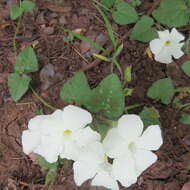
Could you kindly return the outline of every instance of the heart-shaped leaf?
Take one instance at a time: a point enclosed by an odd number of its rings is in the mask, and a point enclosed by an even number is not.
[[[125,104],[124,95],[121,83],[117,75],[113,74],[111,74],[101,81],[97,88],[93,89],[91,97],[89,100],[90,100],[87,105],[85,105],[90,111],[95,112],[100,112],[107,117],[112,119],[117,118],[123,113]]]
[[[35,6],[33,2],[26,0],[25,0],[21,2],[21,6],[25,12],[27,11],[31,11]]]
[[[32,47],[26,47],[28,48],[24,48],[17,57],[16,60],[16,62],[14,66],[16,72],[21,73],[25,73],[34,72],[38,71],[38,62],[34,51]]]
[[[153,19],[148,16],[142,16],[140,20],[136,23],[132,31],[130,38],[132,40],[136,40],[144,42],[147,42],[157,37],[157,33],[156,29],[151,26],[155,23],[154,22]]]
[[[116,4],[116,12],[115,10],[112,14],[112,16],[115,22],[121,25],[125,25],[129,24],[134,23],[138,20],[138,15],[134,7],[132,7],[129,3],[122,1],[118,1]]]
[[[184,72],[186,75],[190,77],[190,61],[185,61],[187,62],[184,62],[182,66],[181,67],[181,68]]]
[[[88,99],[91,94],[91,90],[88,84],[88,82],[84,73],[83,72],[79,72],[75,74],[75,76],[70,79],[64,86],[61,91],[60,96],[62,99],[64,101],[68,103],[76,103],[80,105],[85,105],[88,100]]]
[[[17,6],[18,5],[13,4],[10,9],[10,16],[12,20],[16,20],[18,17],[22,15],[23,11],[23,9],[22,8]]]
[[[31,81],[31,78],[28,76],[24,74],[22,75],[17,74],[19,73],[13,73],[9,75],[8,79],[8,83],[10,91],[11,96],[13,100],[17,102],[25,93],[28,90],[30,81]]]
[[[189,9],[188,9],[184,0],[162,0],[159,8],[155,10],[154,10],[152,14],[155,19],[162,24],[166,25],[170,27],[180,27],[185,25],[188,23],[190,15]]]
[[[190,124],[190,114],[183,113],[181,116],[181,117],[179,121],[184,124]]]
[[[148,90],[148,94],[147,92],[148,97],[149,97],[153,99],[161,100],[163,104],[169,104],[171,101],[172,96],[173,98],[174,92],[174,87],[171,79],[167,78],[163,78],[163,79],[158,80],[152,84],[150,88]]]
[[[139,113],[141,114],[139,114],[141,118],[143,121],[145,127],[147,127],[151,125],[159,125],[160,123],[159,119],[160,117],[159,112],[153,107],[147,108],[149,107],[144,107],[144,109]]]

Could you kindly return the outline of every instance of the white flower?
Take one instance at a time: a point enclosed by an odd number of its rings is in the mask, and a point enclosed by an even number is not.
[[[171,33],[169,33],[169,30],[159,31],[158,30],[158,34],[159,38],[154,40],[150,41],[150,48],[153,53],[155,56],[155,60],[159,62],[168,64],[172,62],[172,58],[173,56],[176,60],[177,59],[184,55],[184,53],[181,49],[184,44],[185,43],[179,43],[184,40],[184,36],[178,32],[174,27],[171,31]]]
[[[84,127],[88,124],[92,122],[92,117],[90,113],[85,110],[75,106],[70,105],[61,110],[56,110],[53,114],[49,115],[43,115],[37,116],[30,120],[29,123],[28,130],[23,131],[22,137],[22,141],[23,149],[24,153],[28,154],[32,152],[36,153],[44,157],[48,162],[52,163],[57,161],[58,157],[70,159],[74,160],[77,159],[79,153],[81,148],[92,141],[100,140],[100,135],[89,127]]]
[[[105,155],[102,144],[99,142],[94,142],[83,148],[79,157],[77,161],[75,161],[73,166],[74,172],[74,177],[75,183],[79,186],[85,181],[89,179],[93,178],[92,182],[91,184],[95,186],[103,186],[112,190],[119,190],[119,188],[117,182],[112,173],[112,166],[109,162],[108,164],[107,158]]]
[[[161,131],[158,125],[149,126],[142,135],[143,129],[143,123],[139,116],[131,114],[128,115],[123,115],[118,121],[118,128],[112,128],[108,133],[103,142],[103,145],[108,156],[113,159],[113,174],[116,179],[120,181],[122,185],[127,187],[131,185],[137,181],[137,177],[157,160],[157,156],[150,150],[156,150],[163,144],[162,140]]]

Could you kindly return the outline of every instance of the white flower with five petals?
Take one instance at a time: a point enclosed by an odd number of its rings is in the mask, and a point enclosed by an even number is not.
[[[102,186],[112,190],[119,190],[119,188],[116,180],[113,175],[112,170],[112,165],[107,161],[107,157],[103,148],[102,144],[99,142],[93,142],[88,145],[82,149],[79,156],[77,161],[75,161],[73,166],[75,183],[79,186],[85,181],[89,179],[93,178],[91,184],[94,186]]]
[[[86,125],[92,123],[92,118],[91,114],[87,111],[83,109],[76,106],[69,105],[62,110],[56,110],[53,114],[49,115],[40,115],[35,117],[29,121],[28,130],[24,130],[22,136],[22,141],[23,149],[24,153],[28,154],[32,152],[36,153],[44,157],[48,162],[52,163],[57,161],[58,157],[69,159],[76,160],[82,147],[91,142],[100,140],[100,135],[96,132]]]
[[[139,116],[131,114],[127,115],[123,115],[118,121],[118,128],[112,128],[108,133],[103,142],[103,144],[106,153],[109,157],[113,159],[113,174],[117,180],[119,180],[123,186],[128,187],[136,182],[139,175],[150,166],[157,160],[157,156],[150,150],[157,150],[161,146],[163,142],[162,140],[161,131],[158,125],[154,125],[150,126],[143,132],[143,123]]]
[[[155,60],[162,63],[168,64],[172,62],[172,58],[173,56],[176,60],[177,59],[184,55],[184,53],[181,49],[184,44],[185,43],[179,43],[185,39],[183,35],[178,32],[174,27],[171,31],[170,33],[169,30],[159,31],[158,32],[158,36],[160,37],[151,41],[150,42],[150,48],[153,53],[155,56]]]

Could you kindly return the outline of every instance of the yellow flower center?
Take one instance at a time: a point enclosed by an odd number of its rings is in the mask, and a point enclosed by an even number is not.
[[[135,144],[134,142],[130,142],[128,146],[128,149],[131,151],[133,151]]]
[[[67,129],[67,130],[64,131],[64,135],[66,136],[70,136],[73,132],[72,131]]]
[[[108,158],[106,154],[104,156],[104,161],[107,162],[108,160]]]
[[[166,47],[167,46],[171,45],[172,42],[169,40],[168,39],[165,43]]]

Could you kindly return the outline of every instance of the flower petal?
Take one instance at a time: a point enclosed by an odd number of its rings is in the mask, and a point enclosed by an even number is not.
[[[169,64],[170,63],[174,60],[172,60],[172,55],[170,47],[165,47],[159,52],[160,53],[155,55],[155,60],[161,63]]]
[[[48,118],[49,115],[38,115],[33,118],[31,119],[30,120],[28,124],[28,128],[32,131],[39,131],[37,132],[41,131],[41,123],[47,118]]]
[[[63,150],[60,154],[60,156],[62,159],[66,159],[65,158],[69,160],[77,160],[78,158],[79,153],[80,155],[80,149],[79,151],[80,147],[77,145],[78,144],[72,141],[73,140],[69,140],[64,142],[64,146]]]
[[[169,30],[165,30],[163,31],[158,31],[158,35],[161,41],[165,42],[166,41],[170,40],[170,35]]]
[[[59,155],[62,151],[64,147],[63,146],[61,135],[57,135],[55,136],[42,136],[41,138],[41,142],[39,146],[34,150],[34,153],[36,153],[44,157],[49,163],[53,163],[57,161]]]
[[[104,162],[105,156],[104,150],[102,144],[99,142],[93,142],[84,147],[80,149],[80,154],[78,156],[78,160],[81,161],[87,162],[91,162],[91,163],[96,165],[97,164]]]
[[[151,125],[153,126],[149,126],[144,132],[137,142],[137,148],[148,150],[155,150],[159,149],[159,148],[163,143],[162,135],[161,134],[161,130],[159,126],[157,125]]]
[[[85,127],[86,125],[92,122],[92,118],[91,114],[87,111],[83,109],[76,106],[70,105],[64,108],[63,116],[64,122],[64,127],[65,125],[68,129],[73,130],[73,131],[78,129],[81,128]]]
[[[156,55],[156,54],[160,54],[159,53],[162,49],[164,45],[164,43],[159,39],[155,39],[151,41],[150,42],[150,49],[152,52],[152,53]]]
[[[184,44],[185,43],[179,43],[181,44],[176,44],[175,50],[174,47],[172,53],[172,54],[175,59],[178,59],[184,55],[184,53],[181,49]]]
[[[40,141],[40,133],[39,133],[36,131],[32,132],[29,130],[24,130],[22,134],[22,140],[23,152],[26,154],[28,154],[34,151],[35,148],[39,145]]]
[[[85,127],[87,128],[80,129],[75,132],[74,133],[72,139],[81,147],[86,145],[94,141],[98,141],[100,140],[100,136],[99,133],[98,133],[90,128],[91,127]]]
[[[179,43],[179,42],[184,40],[185,38],[181,33],[176,30],[176,28],[174,28],[171,30],[170,37],[171,41],[173,41]]]
[[[128,154],[119,158],[114,159],[113,164],[113,174],[115,178],[119,181],[120,181],[123,186],[128,187],[133,184],[136,183],[137,179],[137,173],[135,167],[135,162],[132,156],[132,154]]]
[[[143,130],[143,123],[141,119],[138,115],[130,114],[126,115],[123,115],[118,121],[118,129],[119,135],[123,137],[124,138],[129,142],[132,141],[141,135]]]
[[[135,161],[136,169],[137,173],[137,177],[138,176],[145,170],[149,167],[155,162],[156,162],[157,158],[157,155],[151,152],[152,151],[137,149],[133,154]]]
[[[112,190],[119,190],[119,187],[116,180],[111,176],[110,176],[108,172],[107,172],[101,171],[103,172],[100,172],[96,175],[92,181],[91,185],[92,184],[94,186],[102,186]]]
[[[111,158],[116,158],[124,154],[126,147],[127,146],[124,138],[120,136],[118,132],[118,128],[113,128],[109,130],[106,136],[103,141],[103,146],[107,155]]]
[[[41,133],[44,135],[51,135],[57,133],[63,133],[65,127],[64,125],[64,121],[62,115],[63,115],[63,111],[61,110],[57,110],[50,115],[46,115],[46,118],[42,121],[40,125],[41,125],[40,127],[41,129]]]
[[[97,171],[97,166],[87,162],[80,162],[78,161],[73,164],[74,176],[74,180],[77,186],[79,186],[87,180],[94,177]]]

